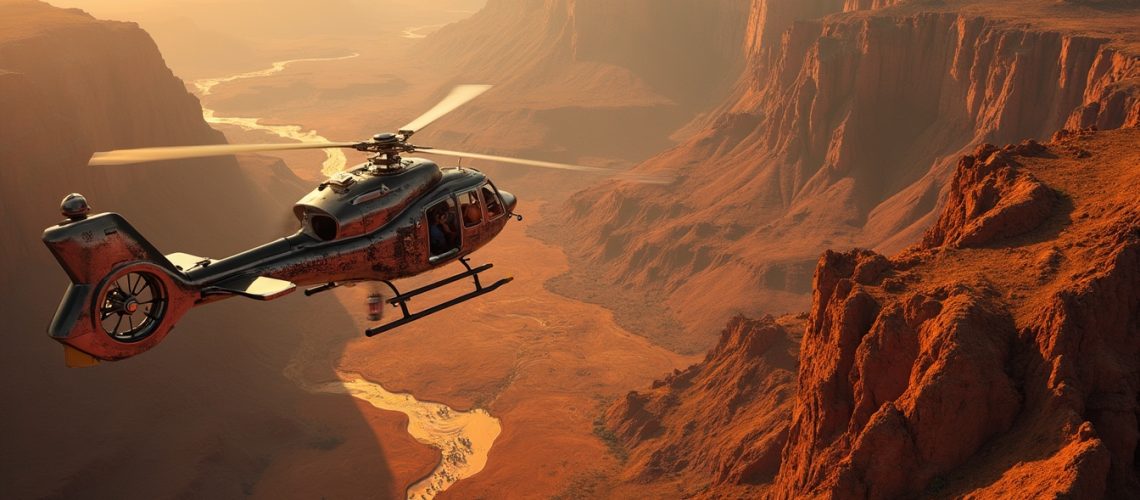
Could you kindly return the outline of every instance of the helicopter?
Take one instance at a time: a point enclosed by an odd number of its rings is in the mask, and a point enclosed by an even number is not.
[[[413,134],[489,89],[489,85],[459,85],[431,109],[394,133],[380,133],[365,141],[274,144],[234,144],[143,148],[94,153],[88,165],[97,166],[297,149],[347,148],[371,154],[365,162],[328,178],[292,206],[301,228],[293,234],[219,260],[179,252],[163,255],[122,216],[112,212],[91,215],[86,198],[76,192],[64,198],[60,211],[67,219],[44,230],[43,241],[72,280],[48,329],[48,336],[64,345],[66,366],[79,367],[136,356],[158,345],[191,308],[238,296],[264,301],[278,299],[304,286],[306,296],[361,282],[382,283],[392,290],[392,297],[382,301],[375,292],[369,299],[370,317],[377,320],[381,301],[401,310],[401,317],[364,331],[369,338],[494,291],[513,280],[509,276],[485,285],[479,277],[494,264],[472,266],[468,256],[494,239],[510,220],[523,220],[515,211],[518,199],[478,170],[462,166],[442,168],[432,160],[402,156],[411,153],[478,159],[538,167],[611,174],[611,169],[455,151],[413,145],[407,142]],[[407,303],[422,294],[469,278],[474,290],[414,312]],[[458,261],[463,271],[403,293],[392,281],[418,275]],[[638,182],[662,182],[656,178],[616,174]]]

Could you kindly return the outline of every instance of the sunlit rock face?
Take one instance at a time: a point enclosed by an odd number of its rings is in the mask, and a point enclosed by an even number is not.
[[[1105,186],[1140,181],[1140,129],[1127,128],[1111,132],[1065,131],[1047,143],[1028,142],[998,148],[986,145],[959,159],[939,221],[918,242],[891,259],[871,250],[827,251],[818,260],[814,273],[811,307],[797,337],[789,337],[771,320],[734,319],[704,361],[615,402],[606,414],[608,427],[629,451],[626,481],[705,484],[698,494],[721,496],[880,498],[943,496],[1130,498],[1140,494],[1136,458],[1140,448],[1140,214],[1134,193]],[[798,364],[779,364],[779,356],[798,346]],[[771,462],[771,445],[781,450],[777,464]]]
[[[630,450],[624,477],[634,482],[649,482],[673,475],[705,476],[719,484],[736,485],[759,484],[772,479],[778,470],[782,448],[786,445],[794,398],[798,343],[793,339],[804,326],[803,321],[790,317],[753,320],[739,317],[732,320],[721,334],[720,341],[702,362],[675,372],[653,383],[652,389],[631,392],[610,406],[605,415],[605,425],[622,444]]]
[[[982,5],[952,6],[882,2],[758,2],[753,2],[745,43],[746,65],[733,94],[716,112],[685,129],[687,141],[639,166],[644,171],[675,173],[675,186],[608,186],[586,191],[571,202],[577,252],[604,269],[610,282],[663,288],[671,310],[693,331],[710,332],[735,312],[781,312],[807,308],[814,260],[825,248],[862,246],[893,254],[915,240],[933,223],[958,158],[981,143],[1004,144],[1030,138],[1045,140],[1057,129],[1096,126],[1103,130],[1140,124],[1139,58],[1102,33],[1096,23],[1124,22],[1107,14],[1091,22],[1075,7],[1038,6],[1053,16],[1063,14],[1073,22],[1051,24],[1044,11],[1025,15],[1034,23],[1018,22],[1012,13]],[[707,294],[714,287],[726,293]]]

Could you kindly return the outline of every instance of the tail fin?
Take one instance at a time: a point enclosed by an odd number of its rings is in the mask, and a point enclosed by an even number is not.
[[[68,365],[84,365],[87,357],[103,360],[123,359],[146,351],[162,340],[181,316],[192,307],[200,294],[187,283],[178,269],[119,214],[104,213],[87,218],[77,218],[46,229],[42,239],[72,281],[48,330],[49,336],[81,353],[67,352]]]
[[[91,284],[103,277],[115,267],[123,263],[133,261],[150,261],[173,270],[173,265],[128,222],[117,213],[104,213],[76,221],[67,221],[45,230],[43,237],[44,242],[74,283]]]

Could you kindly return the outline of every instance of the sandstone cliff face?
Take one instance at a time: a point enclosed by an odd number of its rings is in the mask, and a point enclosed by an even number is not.
[[[1028,142],[1000,149],[984,145],[958,162],[943,213],[919,244],[890,259],[872,251],[827,252],[819,259],[814,276],[812,305],[800,347],[799,368],[787,437],[776,476],[763,491],[773,497],[891,498],[921,496],[1128,498],[1140,495],[1140,201],[1126,188],[1140,181],[1140,130],[1131,128],[1110,132],[1064,132],[1045,145]],[[634,451],[671,449],[665,440],[677,441],[678,422],[635,434],[655,411],[632,411],[635,402],[656,401],[651,396],[633,395],[610,408],[608,422]],[[736,379],[720,347],[701,365],[683,373],[719,373],[688,390],[693,401],[714,400],[715,391],[701,391]],[[723,420],[704,436],[739,435],[756,430],[745,420]],[[735,481],[705,473],[712,495],[739,495],[742,491]],[[754,406],[783,404],[784,387],[767,396],[757,393]],[[717,467],[728,470],[749,463],[736,457]],[[632,460],[628,474],[645,473],[641,462]],[[660,384],[666,386],[682,377],[676,374]],[[682,398],[674,408],[691,403]]]
[[[802,2],[794,15],[869,8],[790,24],[775,38],[772,27],[756,23],[773,19],[774,2],[759,2],[753,8],[748,65],[732,98],[682,145],[640,165],[641,170],[677,172],[680,181],[669,187],[623,186],[598,188],[581,194],[572,204],[578,253],[605,267],[608,278],[616,283],[663,286],[680,320],[692,328],[707,331],[736,311],[792,311],[806,306],[814,257],[827,247],[857,245],[893,253],[915,239],[935,220],[941,191],[953,171],[954,159],[983,142],[1003,143],[1043,137],[1066,125],[1111,128],[1138,124],[1140,101],[1135,100],[1140,59],[1107,35],[1086,34],[1067,22],[1052,30],[1046,22],[1028,26],[1009,20],[1007,14],[972,13],[964,7],[902,4],[883,9],[882,2]],[[742,299],[727,300],[705,293],[714,286]],[[1058,7],[1047,15],[1085,15]]]
[[[784,462],[790,466],[780,471],[779,488],[788,496],[825,491],[839,496],[885,498],[921,493],[932,479],[961,465],[994,435],[1008,430],[1020,409],[1019,396],[1005,370],[1010,361],[1015,329],[1009,314],[990,304],[983,296],[993,291],[962,286],[918,292],[889,301],[878,301],[867,286],[875,286],[890,267],[878,254],[857,252],[845,254],[827,253],[822,259],[817,273],[812,313],[803,346],[803,358],[813,360],[801,370],[796,410]]]
[[[1018,146],[999,151],[991,145],[982,145],[972,154],[963,157],[950,184],[946,206],[937,222],[924,234],[923,245],[928,248],[940,246],[966,247],[983,245],[999,235],[1006,237],[1016,236],[1033,230],[1049,218],[1056,200],[1056,193],[1025,172],[1011,165],[1010,153],[1038,154],[1044,151],[1043,147],[1032,139]]]
[[[1140,135],[1131,129],[1115,133],[1064,138],[1045,147],[983,148],[959,164],[943,216],[921,244],[891,262],[869,251],[824,255],[817,270],[815,297],[802,351],[805,369],[801,369],[795,417],[777,484],[786,495],[827,492],[841,496],[887,497],[931,493],[956,495],[968,492],[1031,496],[1120,497],[1140,494],[1136,463],[1140,385],[1137,374],[1140,339],[1140,298],[1135,291],[1140,263],[1140,206],[1130,194],[1092,186],[1118,177],[1130,183],[1137,178],[1136,153],[1130,150]],[[1036,192],[1061,192],[1066,200],[1046,194],[1034,200],[1040,228],[1004,225],[992,231],[976,231],[996,219],[1025,220],[1026,185]],[[983,211],[971,194],[990,190],[1003,202]],[[997,176],[1018,178],[1015,183],[993,184],[997,164]],[[979,250],[953,250],[968,245]]]
[[[752,1],[745,44],[749,71],[760,71],[774,62],[774,58],[778,56],[781,38],[783,34],[794,22],[815,19],[844,10],[844,0],[816,0],[806,1],[772,0]]]
[[[607,409],[604,419],[622,445],[630,450],[625,478],[638,482],[649,482],[664,476],[683,476],[696,485],[710,479],[717,483],[747,486],[771,481],[779,466],[780,454],[786,442],[795,385],[797,342],[792,336],[803,328],[802,320],[767,317],[757,321],[738,317],[731,321],[722,334],[719,344],[699,363],[654,383],[652,389],[644,392],[631,392]]]
[[[745,45],[748,57],[747,62],[752,70],[763,71],[781,55],[781,40],[785,33],[794,23],[821,18],[831,14],[884,8],[899,3],[899,0],[752,0]]]

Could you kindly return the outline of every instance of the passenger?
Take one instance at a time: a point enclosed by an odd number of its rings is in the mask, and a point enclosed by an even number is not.
[[[445,219],[445,213],[440,211],[432,211],[429,215],[430,250],[432,255],[439,255],[448,251],[451,247],[448,235],[444,228],[446,227]]]
[[[455,215],[454,204],[441,212],[441,227],[447,238],[448,250],[459,246],[459,239],[458,224]]]

